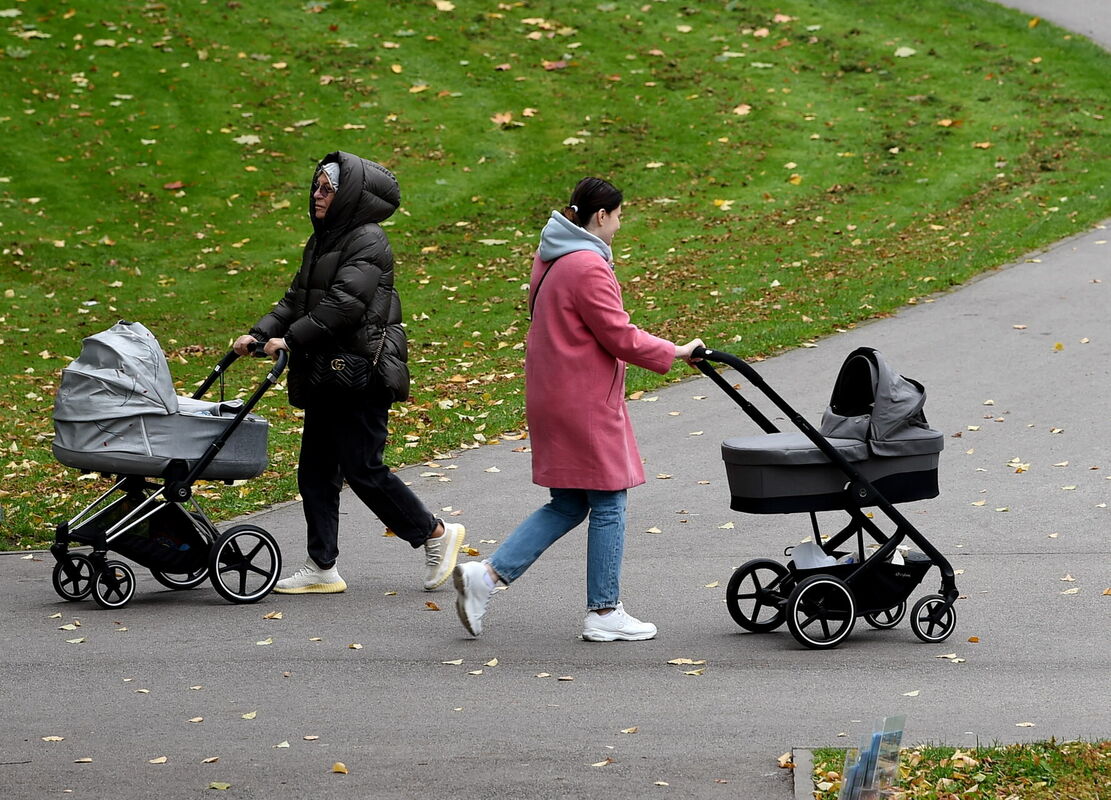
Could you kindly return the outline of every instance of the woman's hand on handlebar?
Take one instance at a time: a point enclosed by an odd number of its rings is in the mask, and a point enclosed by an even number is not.
[[[263,348],[264,353],[272,358],[276,358],[278,351],[283,350],[288,351],[289,349],[285,339],[283,338],[270,338],[265,344]]]
[[[248,334],[243,335],[236,339],[232,346],[233,351],[240,356],[244,356],[249,355],[251,346],[257,343],[257,339],[253,336]]]
[[[699,347],[705,347],[704,343],[699,337],[683,345],[677,345],[675,359],[681,359],[689,364],[701,359],[696,359],[692,357],[694,350]]]

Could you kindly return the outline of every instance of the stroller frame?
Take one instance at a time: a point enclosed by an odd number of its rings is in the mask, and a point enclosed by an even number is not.
[[[240,524],[221,533],[211,521],[193,495],[193,487],[262,397],[277,382],[289,362],[287,351],[279,351],[274,365],[224,429],[192,464],[184,459],[170,459],[162,474],[162,485],[143,475],[120,474],[116,483],[70,519],[58,524],[50,552],[54,556],[53,585],[59,596],[68,601],[78,601],[91,596],[103,609],[123,608],[135,594],[135,571],[126,562],[107,558],[114,551],[148,568],[160,584],[176,590],[191,589],[209,579],[220,595],[232,603],[254,603],[266,596],[277,582],[281,568],[281,551],[271,533],[253,524]],[[193,394],[191,399],[200,400],[219,379],[221,403],[224,397],[224,373],[240,356],[229,350]],[[72,545],[92,547],[88,554],[69,549]],[[252,349],[253,355],[262,356],[261,347]],[[156,534],[164,544],[151,543]]]
[[[919,599],[911,611],[911,628],[918,638],[929,643],[941,642],[954,631],[956,619],[954,604],[959,596],[951,563],[846,456],[766,383],[756,370],[734,354],[700,347],[694,354],[696,366],[737,403],[765,434],[780,434],[779,428],[708,363],[717,362],[733,368],[769,399],[830,462],[825,468],[839,471],[846,480],[837,502],[809,509],[814,543],[831,559],[855,558],[857,563],[839,563],[803,569],[792,560],[786,566],[772,559],[756,559],[736,568],[729,582],[726,600],[732,618],[742,627],[755,633],[773,630],[785,622],[798,642],[814,650],[836,647],[850,635],[858,615],[876,629],[894,628],[906,613],[906,600],[931,566],[937,566],[941,577],[939,592]],[[848,513],[850,520],[838,533],[822,541],[816,510],[839,510]],[[893,533],[885,533],[862,509],[875,506],[895,525]],[[904,564],[892,564],[892,558],[906,539],[918,547],[922,554],[909,553]],[[865,532],[879,547],[870,555],[865,554]],[[855,554],[839,549],[855,538]],[[793,548],[787,547],[783,554],[790,556]],[[779,509],[765,513],[790,513]],[[926,499],[912,495],[906,499]]]

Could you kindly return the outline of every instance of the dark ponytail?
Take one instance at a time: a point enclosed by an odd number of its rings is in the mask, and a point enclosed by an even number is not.
[[[623,203],[623,193],[607,181],[594,177],[588,177],[583,179],[576,185],[568,205],[562,211],[563,216],[580,227],[586,227],[586,223],[600,210],[611,212]]]

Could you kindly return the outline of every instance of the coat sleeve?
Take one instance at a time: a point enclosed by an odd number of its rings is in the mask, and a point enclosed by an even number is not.
[[[620,289],[612,269],[599,258],[585,266],[578,282],[575,297],[576,311],[602,347],[615,358],[662,374],[667,372],[674,362],[675,346],[672,342],[645,332],[633,324],[624,308]]]

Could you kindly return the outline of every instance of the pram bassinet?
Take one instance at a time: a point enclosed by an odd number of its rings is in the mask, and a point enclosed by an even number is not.
[[[844,361],[819,429],[822,438],[893,504],[933,498],[938,495],[937,470],[944,435],[928,426],[923,413],[925,391],[921,384],[892,370],[879,352],[871,348],[858,348]],[[734,510],[750,513],[787,513],[844,509],[846,474],[812,439],[801,433],[775,433],[755,436],[730,438],[721,443]],[[865,497],[863,505],[872,505],[874,501]]]
[[[80,356],[64,368],[54,407],[55,438],[51,449],[61,464],[89,471],[155,477],[162,477],[171,460],[182,460],[191,469],[212,443],[231,425],[243,403],[237,401],[229,403],[208,402],[176,395],[166,358],[153,334],[140,323],[118,323],[108,330],[85,338]],[[262,417],[248,413],[199,477],[212,480],[248,479],[260,475],[267,465],[268,422]]]

